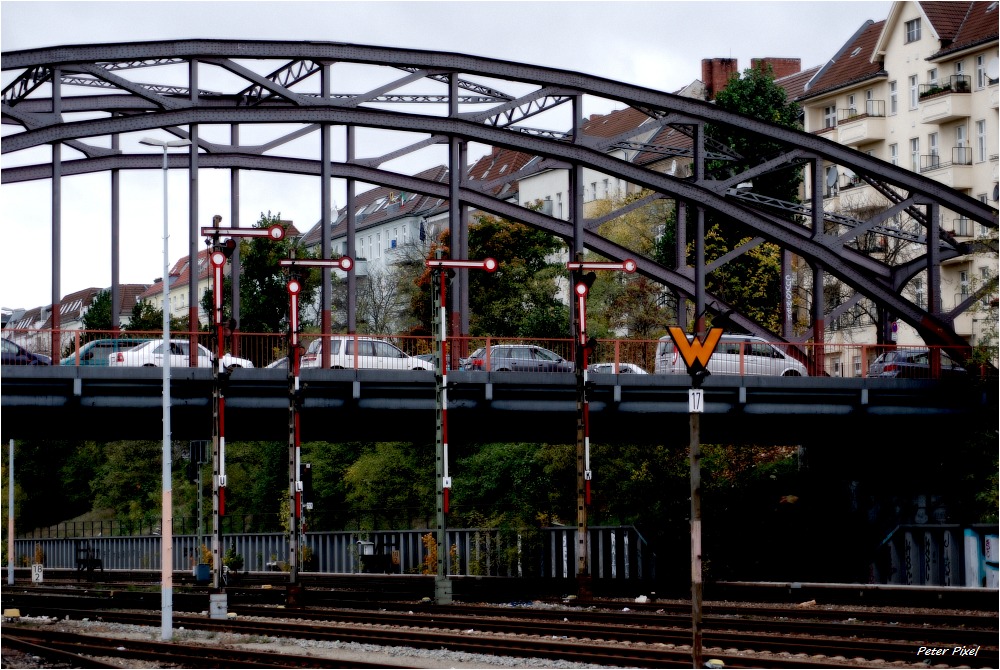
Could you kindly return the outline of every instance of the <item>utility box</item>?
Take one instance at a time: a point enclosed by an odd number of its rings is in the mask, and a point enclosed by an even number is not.
[[[194,577],[197,584],[207,584],[211,579],[211,565],[206,563],[200,563],[195,565],[194,570]]]

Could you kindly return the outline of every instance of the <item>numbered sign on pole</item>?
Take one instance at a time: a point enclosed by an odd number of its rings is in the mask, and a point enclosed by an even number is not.
[[[38,584],[43,583],[43,564],[39,563],[31,565],[32,583]]]
[[[704,389],[689,389],[689,413],[703,413],[704,403]]]

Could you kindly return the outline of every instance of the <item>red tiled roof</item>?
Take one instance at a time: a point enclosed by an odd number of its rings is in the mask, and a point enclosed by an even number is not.
[[[939,2],[919,2],[921,9],[931,23],[940,40],[944,43],[952,41],[963,23],[973,2],[951,1]]]
[[[885,23],[885,20],[877,22],[867,21],[862,27],[841,49],[826,66],[824,66],[809,84],[808,90],[798,98],[807,99],[852,84],[871,79],[885,73],[880,59],[871,60]]]
[[[121,314],[130,314],[133,306],[150,287],[148,284],[125,284],[119,286],[119,308]]]
[[[582,130],[585,135],[600,137],[614,137],[624,132],[636,129],[650,119],[649,115],[630,107],[621,110],[617,110],[605,115],[594,114],[583,123]]]
[[[794,74],[774,80],[776,84],[785,89],[787,100],[795,100],[804,93],[806,86],[809,82],[820,70],[820,66],[815,66]]]
[[[526,166],[532,159],[532,155],[499,147],[493,147],[492,152],[478,160],[468,171],[468,181],[485,181],[489,186],[488,190],[495,196],[510,197],[517,191],[517,179],[512,177]]]
[[[941,49],[933,58],[988,42],[997,40],[1000,32],[998,18],[1000,12],[994,2],[981,2],[921,2],[921,6],[941,38]]]
[[[86,309],[92,304],[93,300],[103,289],[92,287],[65,295],[60,302],[60,325],[81,319]],[[53,327],[52,313],[52,305],[47,306],[48,317],[38,328],[48,329]],[[41,307],[35,318],[40,315]]]

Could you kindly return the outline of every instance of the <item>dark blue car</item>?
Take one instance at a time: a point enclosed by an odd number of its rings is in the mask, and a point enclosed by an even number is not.
[[[45,355],[32,353],[23,347],[8,339],[2,338],[2,365],[51,365],[51,358]]]

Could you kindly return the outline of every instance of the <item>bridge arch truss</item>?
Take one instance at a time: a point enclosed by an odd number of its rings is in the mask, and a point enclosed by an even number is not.
[[[7,129],[1,149],[5,156],[51,146],[51,162],[6,167],[0,175],[3,184],[51,180],[53,242],[52,303],[60,303],[61,180],[74,174],[111,173],[111,238],[118,237],[118,171],[161,168],[162,155],[129,149],[132,134],[158,129],[193,143],[187,153],[168,155],[169,167],[190,171],[189,255],[199,252],[198,172],[203,169],[230,169],[233,225],[238,226],[239,174],[250,169],[318,177],[323,257],[331,258],[332,200],[330,180],[343,178],[347,186],[347,254],[355,257],[355,188],[360,181],[447,200],[455,256],[466,257],[468,212],[472,208],[531,225],[565,239],[573,254],[589,250],[615,261],[638,255],[602,236],[597,227],[608,218],[584,218],[583,169],[594,170],[644,188],[656,197],[739,220],[765,240],[804,259],[814,271],[814,294],[819,296],[823,274],[832,276],[860,295],[912,326],[928,344],[962,348],[968,345],[953,327],[955,317],[980,297],[978,293],[947,314],[940,309],[940,263],[977,250],[946,235],[940,225],[944,210],[996,230],[997,210],[928,178],[858,152],[824,138],[723,111],[713,104],[579,73],[467,55],[336,43],[212,40],[62,46],[3,53],[4,88],[0,108]],[[466,180],[468,146],[472,143],[514,150],[537,158],[544,167],[569,173],[569,216],[566,221],[507,201],[491,192],[491,183]],[[605,139],[583,134],[584,104],[593,98],[637,109],[650,118],[640,131],[670,127],[692,138],[685,155],[693,160],[693,178],[679,178],[612,156],[614,148],[669,152],[641,142],[637,132]],[[716,267],[700,262],[674,270],[639,256],[639,271],[693,302],[696,314],[717,311],[748,331],[775,339],[822,342],[824,323],[848,308],[853,301],[829,308],[814,299],[811,328],[806,333],[771,333],[705,290],[705,274]],[[851,171],[885,197],[886,206],[866,219],[849,219],[823,212],[821,176],[829,163]],[[706,178],[705,160],[733,156],[734,150],[706,139],[705,124],[731,127],[782,147],[769,161],[723,181]],[[865,232],[890,232],[885,221],[905,211],[920,228],[909,240],[923,251],[896,266],[858,251],[851,242]],[[814,198],[797,207],[753,197],[735,187],[766,172],[805,166]],[[392,169],[393,161],[432,149],[446,155],[448,182],[437,182]],[[360,129],[395,131],[409,143],[379,154],[358,146]],[[927,308],[904,298],[901,288],[920,271],[928,274]],[[255,125],[281,129],[272,139],[255,145],[240,141],[241,130]],[[468,287],[460,271],[456,306],[467,330]],[[208,141],[204,127],[229,127],[230,142]],[[313,155],[305,157],[288,152],[304,138],[315,138]],[[322,330],[330,331],[331,292],[323,288]],[[348,327],[353,330],[355,278],[348,275]],[[332,156],[333,129],[344,129],[343,156]],[[112,242],[112,288],[117,292],[118,252]],[[197,295],[197,277],[192,273],[190,295]],[[979,291],[996,292],[996,279]],[[191,300],[192,321],[197,322],[197,303]]]

